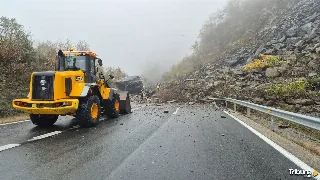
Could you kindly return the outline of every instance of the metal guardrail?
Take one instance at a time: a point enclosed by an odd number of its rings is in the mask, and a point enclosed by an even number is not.
[[[250,116],[250,109],[252,109],[265,113],[296,123],[313,129],[320,130],[320,119],[318,118],[300,114],[286,111],[270,107],[260,105],[244,101],[228,98],[209,98],[210,100],[221,101],[225,101],[227,106],[227,102],[235,103],[234,104],[234,109],[236,112],[236,106],[237,104],[248,108],[247,112]]]

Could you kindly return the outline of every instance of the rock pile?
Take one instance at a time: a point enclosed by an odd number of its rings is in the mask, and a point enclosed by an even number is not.
[[[256,103],[275,107],[287,110],[304,113],[310,113],[316,115],[320,112],[320,92],[316,89],[307,89],[305,94],[301,95],[290,95],[286,96],[268,95],[262,87],[278,84],[283,84],[300,80],[305,80],[314,79],[319,82],[320,58],[320,1],[308,0],[303,1],[299,1],[295,5],[283,8],[277,12],[263,11],[265,16],[269,16],[268,20],[253,39],[247,44],[224,54],[219,60],[209,64],[198,70],[186,75],[180,79],[164,84],[165,94],[173,99],[188,102],[199,102],[200,100],[209,96],[214,97],[230,97],[250,101]],[[258,58],[260,54],[274,55],[282,57],[285,62],[277,66],[271,67],[261,70],[244,71],[242,67],[247,64]]]

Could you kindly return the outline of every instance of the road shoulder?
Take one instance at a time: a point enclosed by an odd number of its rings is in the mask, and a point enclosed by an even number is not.
[[[245,116],[237,112],[231,111],[230,110],[227,112],[236,117],[245,123],[265,136],[298,158],[309,165],[319,171],[320,167],[320,156],[301,146],[292,141],[287,139],[267,128],[259,124]]]
[[[24,121],[29,119],[29,116],[26,114],[19,114],[21,115],[17,115],[6,117],[0,118],[0,125],[8,124],[16,122]]]

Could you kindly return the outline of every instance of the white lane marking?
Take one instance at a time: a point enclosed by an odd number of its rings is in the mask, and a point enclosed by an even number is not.
[[[52,136],[62,133],[62,131],[55,131],[53,132],[52,132],[45,134],[34,137],[31,139],[27,140],[27,142],[35,141],[38,140],[46,138]],[[22,144],[7,144],[9,145],[0,146],[0,152],[5,150],[20,146]],[[3,125],[1,126],[7,125],[19,123],[25,122],[29,122],[31,120],[26,120],[22,121],[12,122],[10,123],[0,124],[0,126]],[[77,125],[70,128],[69,127],[70,131],[72,129],[76,129],[80,127],[81,126]],[[137,108],[132,109],[132,112],[141,108],[139,107]],[[102,119],[102,121],[104,120],[106,119]]]
[[[259,132],[248,125],[236,117],[230,114],[226,111],[223,111],[235,120],[244,126],[255,134],[263,140],[270,145],[275,149],[286,157],[302,169],[304,170],[308,170],[312,172],[314,172],[315,169],[311,167],[296,157],[292,154],[287,151],[275,143],[271,140],[267,138],[267,137],[263,135]],[[320,176],[316,177],[314,177],[315,179],[320,180]]]
[[[10,149],[21,145],[19,144],[7,144],[9,145],[0,146],[0,152],[5,150]]]
[[[62,131],[55,131],[53,132],[41,135],[34,137],[31,139],[27,140],[28,142],[42,139],[52,136],[62,133]]]
[[[28,122],[31,120],[24,120],[22,121],[11,122],[9,123],[0,124],[0,126],[4,126],[7,125],[20,123],[24,122]]]
[[[174,115],[176,115],[178,112],[180,108],[179,106],[173,114]]]

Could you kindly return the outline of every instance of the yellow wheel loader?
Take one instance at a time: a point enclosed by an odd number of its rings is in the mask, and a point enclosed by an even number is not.
[[[115,78],[111,74],[108,79],[103,79],[107,77],[96,77],[96,64],[97,56],[94,52],[88,51],[74,51],[71,47],[69,51],[59,51],[57,56],[56,67],[55,71],[37,72],[32,73],[30,81],[30,89],[28,97],[24,99],[17,99],[13,100],[12,104],[14,108],[18,109],[30,114],[30,118],[33,124],[44,127],[53,125],[57,120],[59,115],[61,116],[70,115],[76,117],[81,127],[91,127],[98,124],[101,114],[105,114],[109,118],[117,118],[120,113],[123,114],[131,113],[131,106],[128,92],[121,92],[108,86],[108,80]]]

